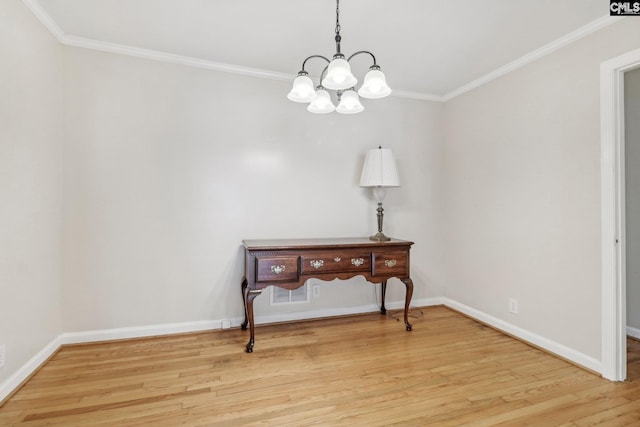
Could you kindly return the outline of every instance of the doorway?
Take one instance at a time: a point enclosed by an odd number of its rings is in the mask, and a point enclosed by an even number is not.
[[[625,158],[624,81],[625,73],[640,67],[640,48],[610,60],[601,64],[601,206],[602,274],[602,367],[601,372],[604,378],[616,381],[624,381],[627,373],[627,344],[626,273],[625,194]]]
[[[640,262],[636,261],[640,259],[640,68],[624,72],[624,117],[625,139],[624,143],[625,217],[626,295],[626,303],[627,335],[634,340],[627,340],[627,376],[631,379],[638,378],[638,372],[630,372],[631,362],[637,360],[640,342],[634,341],[640,339],[640,295]]]

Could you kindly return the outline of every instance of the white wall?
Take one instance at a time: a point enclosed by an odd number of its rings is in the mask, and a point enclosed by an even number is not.
[[[62,150],[60,121],[62,108],[61,87],[62,77],[61,48],[58,43],[26,8],[22,2],[10,0],[0,0],[0,344],[6,344],[6,364],[0,371],[0,385],[61,333],[60,272],[61,258],[60,254],[62,189],[61,184]]]
[[[400,170],[403,187],[389,191],[385,206],[385,231],[391,236],[416,241],[412,254],[412,272],[415,282],[415,299],[442,295],[440,233],[441,104],[392,98],[366,102],[367,111],[356,116],[319,116],[308,113],[304,106],[285,99],[290,83],[239,76],[75,48],[65,48],[66,80],[64,202],[64,331],[76,331],[225,318],[239,319],[243,316],[240,288],[244,260],[241,239],[309,237],[366,236],[375,232],[375,204],[369,193],[357,185],[365,151],[380,144],[394,150]],[[269,307],[267,294],[256,300],[256,318],[276,311],[360,306],[374,303],[371,287],[357,280],[353,283],[328,284],[311,306]],[[398,282],[390,286],[389,301],[404,299],[404,286]]]
[[[625,197],[626,209],[626,236],[627,264],[626,268],[627,290],[627,325],[640,331],[640,69],[625,73],[625,169],[626,193]]]
[[[599,70],[600,62],[640,46],[640,27],[637,20],[626,19],[473,91],[447,102],[444,109],[446,214],[447,220],[445,296],[598,360],[601,356],[600,187]],[[508,298],[516,298],[519,303],[519,315],[508,313]]]

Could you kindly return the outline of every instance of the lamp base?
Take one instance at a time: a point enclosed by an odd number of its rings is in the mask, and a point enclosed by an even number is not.
[[[389,237],[388,237],[381,232],[379,232],[374,235],[369,237],[369,241],[370,240],[378,242],[389,241],[392,239]]]

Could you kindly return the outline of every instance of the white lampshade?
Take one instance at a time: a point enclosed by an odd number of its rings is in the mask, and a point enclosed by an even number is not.
[[[316,95],[314,86],[312,80],[306,75],[299,75],[294,81],[291,91],[288,93],[287,98],[292,101],[297,102],[304,103],[313,101]]]
[[[316,92],[316,96],[314,100],[313,100],[306,109],[310,112],[318,114],[324,114],[333,112],[336,108],[332,102],[329,94],[326,90],[322,89],[318,89]]]
[[[391,93],[391,90],[386,83],[386,79],[383,73],[377,68],[372,68],[365,76],[364,81],[361,87],[358,91],[359,95],[365,98],[374,99],[386,97]]]
[[[364,106],[360,102],[358,95],[352,88],[342,93],[339,105],[337,106],[336,111],[343,114],[353,114],[358,113],[364,110]]]
[[[322,86],[334,90],[343,90],[354,86],[357,84],[357,80],[353,75],[349,64],[345,59],[334,57],[328,66],[326,77],[322,81]]]
[[[380,148],[372,149],[367,152],[361,176],[360,187],[399,187],[400,183],[397,169],[391,149],[384,149]]]

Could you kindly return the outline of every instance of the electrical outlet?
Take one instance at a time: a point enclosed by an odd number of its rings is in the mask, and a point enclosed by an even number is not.
[[[320,295],[320,285],[314,285],[312,288],[312,293],[314,298],[318,298]]]
[[[221,329],[230,329],[230,321],[225,319],[221,321]]]
[[[6,355],[6,346],[7,345],[4,344],[0,345],[0,368],[1,368],[5,365]]]
[[[510,298],[509,301],[509,312],[513,314],[518,314],[518,302],[516,299],[512,298]]]

